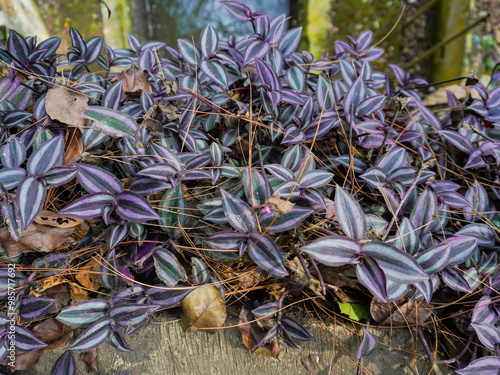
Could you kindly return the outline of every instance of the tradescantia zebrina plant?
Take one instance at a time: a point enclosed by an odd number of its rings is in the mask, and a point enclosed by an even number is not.
[[[75,28],[70,30],[72,45],[66,54],[59,54],[59,37],[40,42],[11,31],[6,44],[0,46],[3,74],[0,84],[0,174],[2,263],[0,287],[5,315],[0,315],[1,332],[0,357],[8,365],[9,317],[16,316],[15,351],[29,353],[47,347],[40,334],[49,323],[59,327],[66,352],[55,365],[54,373],[75,374],[74,352],[89,352],[106,341],[119,351],[131,351],[125,338],[145,325],[156,311],[182,305],[184,330],[220,328],[225,318],[225,290],[229,285],[235,295],[264,282],[278,290],[278,302],[251,301],[253,310],[243,309],[240,316],[242,334],[250,350],[266,350],[277,357],[277,338],[292,348],[314,337],[286,314],[287,301],[315,293],[332,311],[355,301],[371,307],[368,318],[381,326],[414,325],[433,365],[448,364],[459,374],[497,374],[500,368],[499,283],[498,259],[500,131],[500,74],[494,72],[486,87],[471,75],[465,82],[471,91],[461,99],[448,92],[444,109],[430,109],[423,100],[424,88],[431,86],[392,64],[390,75],[372,70],[371,63],[382,55],[368,31],[333,44],[331,54],[316,61],[308,51],[297,51],[302,28],[286,29],[286,16],[271,17],[233,1],[220,2],[237,22],[250,22],[254,32],[242,38],[224,37],[208,24],[197,43],[181,39],[175,47],[159,42],[142,43],[130,34],[128,49],[112,49],[99,36],[85,40]],[[217,322],[193,314],[193,290],[218,308]],[[377,338],[366,328],[355,360],[360,362],[375,349]],[[462,333],[452,345],[459,348],[453,355],[447,351],[448,330]],[[428,344],[430,338],[439,344],[445,358],[437,358]],[[253,325],[255,318],[272,322],[264,328]],[[72,341],[64,334],[78,328]]]

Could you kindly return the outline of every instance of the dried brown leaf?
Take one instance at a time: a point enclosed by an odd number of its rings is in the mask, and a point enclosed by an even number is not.
[[[32,333],[45,343],[50,344],[43,350],[50,350],[61,349],[65,347],[71,340],[73,333],[73,329],[69,326],[66,325],[58,321],[53,317],[49,317],[36,325],[31,329]]]
[[[48,226],[62,228],[72,228],[83,223],[85,219],[82,219],[71,216],[60,215],[52,211],[42,210],[39,216],[33,221],[38,224]]]
[[[310,354],[310,355],[301,359],[302,365],[309,371],[314,371],[317,367],[318,363],[319,365],[320,358],[318,355],[314,354]]]
[[[86,121],[82,116],[82,115],[88,104],[88,97],[74,89],[62,86],[55,86],[47,91],[45,102],[45,109],[50,118],[61,122],[70,126],[74,126],[83,129]]]
[[[242,289],[248,289],[253,287],[269,278],[268,274],[262,271],[258,270],[251,270],[253,271],[245,272],[237,276],[239,287]]]
[[[284,214],[288,213],[294,206],[294,203],[284,200],[280,198],[280,194],[279,193],[267,199],[265,202],[273,205],[273,210],[279,213]]]
[[[373,298],[370,307],[370,312],[375,321],[381,325],[412,325],[424,323],[432,314],[430,307],[424,300],[414,301],[408,301],[408,296],[406,296],[397,301],[389,303],[382,303]]]
[[[112,83],[120,81],[123,83],[123,91],[132,96],[140,96],[143,90],[147,92],[147,93],[151,94],[152,90],[151,85],[148,79],[149,77],[147,73],[139,69],[135,66],[133,66],[127,70],[121,72],[112,79]]]
[[[81,155],[83,151],[82,136],[82,131],[78,128],[69,128],[67,132],[65,146],[65,159],[64,164],[67,165],[73,161]]]
[[[29,226],[22,234],[20,239],[17,241],[13,240],[7,227],[0,229],[0,242],[9,257],[16,257],[23,253],[32,251],[49,252],[61,247],[61,246],[74,243],[73,234],[75,230],[74,228],[64,228],[41,225],[34,223]]]
[[[8,357],[3,360],[0,364],[7,366],[12,370],[25,370],[33,368],[39,361],[40,357],[44,350],[42,349],[38,349],[33,351],[25,353],[15,351],[15,360],[13,368],[9,365],[10,361]]]
[[[242,335],[242,339],[244,344],[248,349],[252,350],[264,336],[268,331],[252,320],[256,318],[250,311],[243,307],[240,313],[238,327]],[[278,358],[280,354],[280,349],[276,341],[274,340],[265,344],[260,348],[259,348],[253,352],[259,354],[271,357]]]
[[[87,352],[82,353],[81,356],[82,361],[85,362],[88,366],[90,370],[97,372],[98,370],[98,364],[97,360],[98,356],[98,348],[94,348]]]
[[[182,305],[183,313],[181,319],[181,323],[185,332],[193,332],[202,329],[211,334],[215,333],[217,327],[222,327],[226,319],[226,307],[218,289],[210,285],[204,285],[197,288],[182,300]],[[206,328],[213,328],[211,329],[204,329]]]
[[[96,260],[92,259],[92,260],[88,262],[86,266],[80,270],[75,276],[77,281],[84,287],[91,290],[98,290],[100,286],[99,276],[98,275],[100,264]]]

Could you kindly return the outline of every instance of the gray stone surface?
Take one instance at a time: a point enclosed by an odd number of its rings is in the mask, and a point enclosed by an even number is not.
[[[357,364],[352,360],[361,339],[355,334],[355,325],[341,320],[334,321],[322,317],[323,323],[317,319],[315,323],[304,313],[302,319],[298,319],[316,338],[312,341],[302,344],[299,350],[290,349],[280,342],[281,352],[280,361],[275,359],[251,353],[243,344],[240,331],[236,326],[238,322],[234,316],[227,319],[225,328],[212,335],[202,332],[191,333],[184,336],[179,322],[167,314],[161,314],[155,321],[127,338],[129,345],[135,350],[131,353],[118,353],[106,343],[99,348],[99,372],[89,372],[77,353],[77,374],[118,375],[127,370],[132,375],[248,375],[309,374],[356,375]],[[431,369],[420,344],[415,345],[416,334],[411,335],[409,329],[374,331],[380,337],[380,345],[371,356],[364,359],[365,370],[361,374],[384,375],[405,375],[428,374]],[[44,352],[38,364],[32,370],[18,371],[18,375],[52,375],[52,368],[63,350]],[[301,362],[302,358],[315,354],[319,356],[319,362],[315,371],[307,371]],[[445,366],[440,366],[443,375],[453,373]]]

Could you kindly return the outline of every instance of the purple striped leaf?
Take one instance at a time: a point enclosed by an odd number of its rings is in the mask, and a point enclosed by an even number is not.
[[[78,180],[85,190],[87,190],[90,194],[97,193],[120,194],[123,190],[122,182],[111,173],[101,168],[94,165],[81,164],[77,164],[78,170]]]
[[[139,128],[134,119],[129,115],[119,111],[99,106],[88,106],[83,113],[82,117],[94,120],[91,124],[93,128],[113,137],[123,137],[136,134]]]
[[[288,213],[282,214],[273,213],[260,216],[261,223],[261,227],[272,233],[279,233],[294,229],[299,227],[307,217],[314,213],[314,210],[311,208],[296,206],[294,206]]]
[[[1,203],[1,211],[3,218],[4,222],[6,222],[8,226],[12,239],[16,241],[21,237],[21,226],[20,228],[21,223],[19,217],[19,206],[16,199],[14,199],[10,202],[4,199]]]
[[[216,83],[222,86],[227,89],[228,87],[228,79],[226,69],[223,64],[217,61],[213,60],[212,61],[206,60],[202,60],[200,64],[201,70]]]
[[[155,164],[149,167],[145,168],[137,173],[138,176],[148,177],[149,178],[165,182],[170,182],[177,173],[176,169],[170,165],[165,163],[160,164]]]
[[[303,173],[299,181],[299,185],[303,188],[317,188],[324,187],[331,181],[334,176],[333,173],[321,170],[314,170]]]
[[[388,301],[397,301],[404,297],[410,290],[411,285],[409,284],[399,284],[387,279],[386,282],[386,288],[388,297]]]
[[[55,167],[50,170],[43,175],[43,179],[47,185],[54,186],[60,186],[69,182],[76,176],[78,172],[78,168],[68,167]]]
[[[254,232],[249,235],[249,246],[248,255],[254,263],[264,270],[271,276],[277,278],[282,278],[287,276],[288,272],[286,271],[282,253],[277,247],[273,240],[267,235],[260,232]]]
[[[85,55],[85,59],[87,64],[90,64],[96,61],[100,55],[103,45],[103,38],[99,36],[98,36],[90,38],[86,43],[87,49],[87,51]]]
[[[455,147],[459,150],[465,153],[470,154],[474,151],[474,147],[470,141],[465,137],[456,131],[445,130],[441,130],[436,133],[441,135],[448,143]]]
[[[76,363],[72,351],[66,350],[64,354],[60,356],[55,365],[52,375],[76,375]]]
[[[114,196],[110,194],[104,193],[98,193],[94,194],[90,194],[76,200],[58,212],[61,215],[67,215],[74,216],[85,219],[88,219],[100,216],[103,214],[105,207],[112,207],[116,205],[116,200]]]
[[[70,350],[75,351],[88,351],[95,348],[99,346],[107,340],[111,333],[111,327],[113,320],[109,318],[103,318],[96,322],[84,331],[69,347]]]
[[[378,345],[378,337],[374,335],[369,331],[368,327],[365,327],[363,331],[363,338],[359,346],[354,359],[358,362],[364,357],[371,355]]]
[[[149,109],[153,107],[154,105],[154,101],[150,94],[147,92],[146,91],[142,91],[140,98],[141,107],[144,113],[147,113]]]
[[[147,178],[139,178],[134,180],[130,186],[129,185],[129,190],[138,194],[142,195],[146,195],[155,194],[166,190],[172,188],[171,184],[167,182],[159,181],[155,179]]]
[[[254,316],[258,318],[272,318],[275,314],[279,308],[279,303],[277,302],[272,302],[260,306],[252,310],[251,311]]]
[[[497,316],[496,309],[492,300],[487,296],[483,296],[477,302],[474,308],[471,319],[471,324],[495,324],[498,318]]]
[[[268,42],[264,40],[254,39],[249,43],[245,46],[244,61],[245,66],[254,60],[254,59],[258,59],[263,57],[270,51],[270,46]]]
[[[430,109],[425,106],[425,104],[418,100],[414,100],[413,103],[415,103],[419,109],[426,123],[430,125],[432,127],[437,130],[439,130],[442,128],[440,120],[434,115]]]
[[[43,184],[33,177],[28,177],[20,184],[17,190],[17,200],[19,204],[21,220],[24,230],[28,227],[34,219],[38,216],[42,209],[47,195],[47,189]]]
[[[275,71],[273,69],[268,63],[260,59],[255,59],[255,65],[257,69],[258,74],[263,85],[268,88],[272,91],[280,90],[281,86]]]
[[[129,303],[124,304],[120,304],[112,307],[109,312],[109,317],[113,319],[116,324],[121,327],[125,327],[130,326],[135,327],[143,325],[148,321],[151,314],[160,308],[160,306],[154,305],[144,305]]]
[[[500,368],[500,357],[492,356],[487,356],[475,360],[471,362],[468,366],[464,368],[459,370],[455,370],[455,373],[459,375],[498,375]]]
[[[320,206],[326,210],[327,208],[323,194],[316,189],[309,189],[308,187],[303,195],[303,198],[313,203]]]
[[[191,257],[192,276],[195,284],[202,285],[207,284],[209,281],[210,273],[206,264],[206,263],[199,258],[195,257]]]
[[[264,203],[271,195],[271,188],[267,178],[264,178],[260,172],[253,168],[252,169],[250,174],[250,168],[246,168],[243,173],[242,181],[246,197],[248,202],[254,206],[260,205]]]
[[[438,196],[443,199],[444,203],[450,206],[457,208],[466,208],[470,206],[470,205],[469,201],[460,194],[458,192],[450,191],[441,191],[443,192],[438,192]]]
[[[93,299],[79,302],[65,308],[60,312],[56,319],[65,324],[74,327],[85,327],[89,326],[98,320],[105,316],[111,305],[108,301],[100,299]]]
[[[354,109],[358,107],[365,98],[366,97],[367,89],[364,79],[360,75],[354,82],[347,92],[344,99],[344,107],[346,113],[351,113]]]
[[[7,127],[13,127],[15,126],[24,127],[23,124],[24,121],[29,119],[29,118],[33,115],[29,113],[21,110],[15,110],[6,114],[3,118],[3,122],[6,128]]]
[[[257,229],[257,225],[256,221],[255,216],[250,213],[250,207],[243,201],[232,194],[225,191],[226,190],[221,189],[222,204],[228,219],[229,224],[235,229],[240,232],[252,232]]]
[[[44,348],[49,345],[43,342],[31,332],[24,328],[19,326],[15,326],[15,338],[14,336],[16,350],[23,352],[30,352],[35,350]]]
[[[414,285],[417,290],[413,296],[412,295],[412,300],[416,300],[424,298],[429,304],[431,300],[434,292],[436,291],[440,284],[440,282],[438,274],[431,274],[429,280],[419,282],[414,284]]]
[[[405,149],[401,147],[395,147],[388,152],[382,156],[376,166],[384,170],[387,174],[398,168],[404,167],[406,163],[407,157],[407,153]]]
[[[241,243],[249,237],[245,234],[232,232],[219,232],[211,236],[203,238],[203,242],[215,250],[235,250],[239,248]]]
[[[392,281],[403,284],[409,284],[429,279],[429,277],[413,257],[402,251],[390,244],[381,242],[372,241],[362,245],[361,253],[369,256],[376,260],[377,263],[384,272],[386,278]]]
[[[113,110],[117,110],[120,108],[122,96],[123,88],[123,81],[119,81],[108,87],[103,95],[102,100],[102,106]]]
[[[117,196],[117,202],[116,213],[125,220],[132,222],[144,222],[152,220],[160,220],[161,218],[151,206],[149,202],[143,197],[138,194],[129,191],[125,191]]]
[[[374,187],[385,186],[385,183],[387,176],[383,169],[376,167],[372,167],[368,169],[359,177],[361,178],[368,183]]]
[[[251,16],[252,14],[251,9],[244,5],[240,3],[233,1],[221,1],[220,3],[232,16],[241,21],[250,21],[252,20]]]
[[[186,273],[184,269],[175,256],[170,252],[160,247],[158,247],[154,252],[153,256],[154,260],[154,264],[158,278],[163,281],[166,285],[170,287],[174,287],[179,281],[186,281],[187,277]]]
[[[347,238],[334,236],[326,236],[318,239],[307,245],[301,247],[300,250],[319,262],[328,266],[337,267],[349,264],[356,264],[360,255],[360,246],[358,242]]]
[[[287,70],[286,75],[289,84],[292,89],[295,90],[301,91],[304,89],[305,83],[305,76],[304,72],[298,67],[296,66]]]
[[[408,218],[404,217],[402,222],[398,229],[397,236],[393,244],[395,246],[411,255],[415,254],[419,248],[419,238],[415,229],[415,228]]]
[[[366,221],[364,213],[359,203],[349,194],[337,185],[335,195],[335,208],[338,221],[344,233],[348,236],[356,240],[362,239],[366,231]]]
[[[485,189],[482,184],[475,180],[474,184],[469,188],[465,195],[465,197],[470,204],[467,210],[465,210],[464,216],[467,221],[477,221],[481,217],[483,212],[487,211],[489,206],[489,200],[488,195]]]
[[[27,164],[27,170],[30,175],[38,177],[47,172],[59,163],[63,161],[64,142],[64,138],[60,136],[51,139],[43,143],[40,147],[36,149],[30,157]]]
[[[291,54],[295,52],[300,42],[302,30],[302,27],[299,27],[288,30],[280,41],[278,47],[282,51],[283,57],[287,57],[291,55]]]
[[[468,259],[475,254],[478,249],[478,241],[476,238],[469,236],[459,236],[457,237],[447,238],[446,242],[451,248],[450,258],[448,263],[451,265],[456,265],[464,262]]]
[[[286,181],[295,180],[295,177],[292,171],[288,168],[282,165],[278,164],[270,164],[265,166],[265,169],[269,172],[275,177],[281,181]]]
[[[283,317],[280,321],[280,324],[283,329],[292,340],[294,342],[301,342],[313,340],[314,338],[305,328],[294,320],[287,317]]]
[[[0,170],[0,183],[5,190],[10,190],[18,186],[26,177],[26,173],[25,169],[21,168],[4,168]]]
[[[178,238],[181,234],[180,228],[183,227],[186,221],[186,209],[187,203],[182,189],[182,185],[179,183],[174,187],[166,191],[161,200],[159,207],[159,212],[161,219],[160,224],[163,230],[174,239]]]
[[[162,308],[170,308],[180,306],[182,301],[192,290],[188,288],[167,288],[166,289],[164,285],[156,287],[152,287],[147,290],[147,294],[152,303],[158,305],[162,306]]]
[[[384,107],[386,100],[386,95],[376,95],[368,98],[362,101],[356,108],[355,112],[356,116],[367,116],[371,114]]]
[[[480,324],[476,324],[472,323],[471,325],[474,329],[479,339],[484,346],[490,350],[494,351],[498,346],[500,342],[500,328],[492,324],[486,324],[482,323]]]
[[[441,271],[441,277],[444,283],[452,289],[458,291],[466,293],[470,293],[471,289],[469,285],[464,277],[464,271],[454,267],[447,267]]]
[[[416,169],[412,167],[401,167],[396,169],[395,169],[388,175],[387,179],[391,181],[392,182],[398,182],[405,186],[409,186],[414,182],[416,175]]]
[[[323,110],[327,110],[335,106],[335,101],[333,93],[331,81],[321,75],[318,77],[318,82],[316,90],[316,95],[319,107]]]
[[[111,232],[109,240],[109,249],[113,249],[127,237],[129,233],[130,229],[130,225],[127,223],[123,224],[114,226]]]
[[[27,298],[23,298],[20,304],[20,312],[21,320],[25,322],[28,321],[33,321],[43,316],[52,306],[55,302],[55,300],[51,298],[43,297],[31,297]]]
[[[478,242],[478,245],[486,247],[490,246],[494,246],[495,242],[495,234],[492,228],[486,225],[478,224],[468,224],[454,234],[457,236],[470,236],[476,238]]]
[[[427,249],[422,252],[418,253],[415,259],[426,273],[433,274],[439,272],[446,267],[449,263],[451,252],[451,245],[448,243],[442,243],[431,247]]]
[[[86,54],[87,50],[86,44],[82,36],[75,28],[71,27],[70,30],[70,34],[72,42],[72,47],[74,47],[79,54],[79,55],[83,56]]]
[[[120,332],[116,331],[112,331],[110,335],[108,343],[114,348],[118,351],[124,353],[132,352],[133,351],[128,344],[125,339]]]
[[[437,212],[437,198],[435,193],[429,189],[424,189],[417,200],[410,216],[410,220],[417,232],[421,231],[430,224],[432,223]]]
[[[201,52],[204,58],[209,58],[214,54],[217,49],[219,40],[217,32],[211,24],[208,24],[202,31],[200,36],[200,40]]]
[[[14,168],[18,167],[25,161],[26,157],[26,149],[23,143],[22,144],[16,136],[11,137],[9,142],[0,148],[0,159],[3,166],[7,168]]]
[[[368,256],[364,256],[361,264],[356,265],[356,272],[358,280],[381,302],[387,302],[388,300],[387,292],[386,287],[386,278],[384,272],[374,259]]]
[[[189,65],[196,66],[201,60],[199,48],[192,43],[192,42],[185,39],[178,39],[178,49],[181,56]]]

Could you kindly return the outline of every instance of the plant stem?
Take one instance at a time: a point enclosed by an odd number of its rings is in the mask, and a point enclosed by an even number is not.
[[[446,360],[436,361],[436,364],[440,365],[451,364],[457,361],[458,360],[466,353],[470,346],[475,335],[471,334],[468,339],[463,348],[458,354],[451,358]]]
[[[424,335],[423,331],[419,325],[417,329],[418,334],[421,342],[427,355],[434,373],[436,375],[442,375],[440,371],[437,366],[437,364],[435,360],[431,350],[428,344]]]

